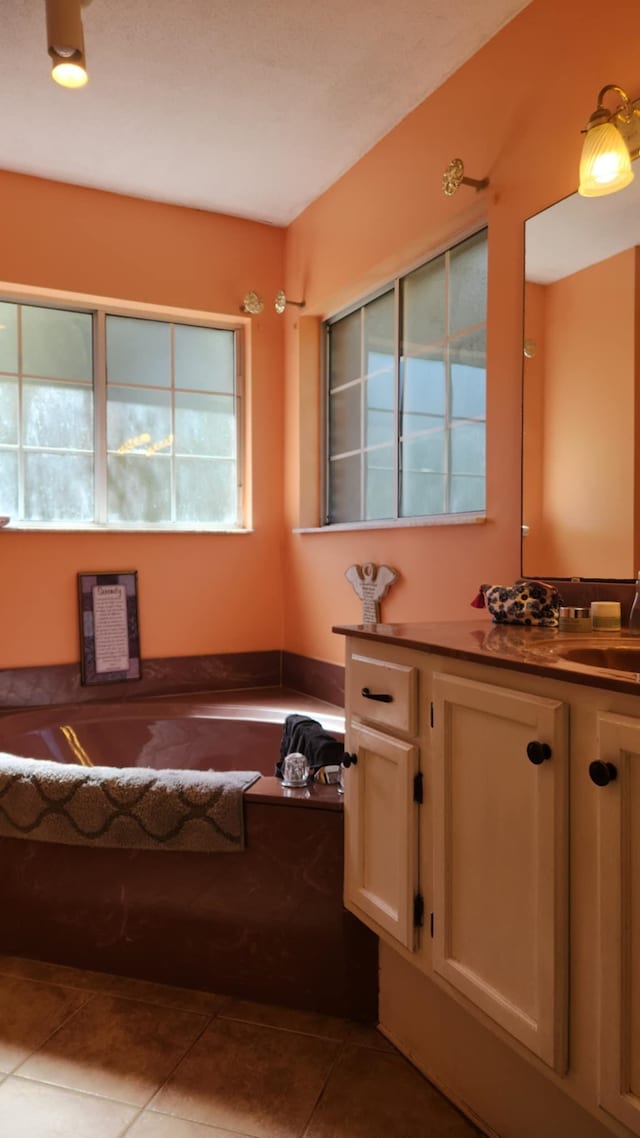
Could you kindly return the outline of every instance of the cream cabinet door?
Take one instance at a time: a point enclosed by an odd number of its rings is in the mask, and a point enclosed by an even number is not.
[[[434,674],[432,795],[434,884],[433,969],[439,977],[558,1072],[566,1071],[567,1055],[568,860],[567,749],[567,717],[564,703],[445,674]]]
[[[418,805],[413,801],[414,779],[418,769],[418,749],[416,745],[396,739],[355,722],[349,729],[349,744],[358,761],[345,772],[345,905],[375,931],[411,949],[415,948],[414,902],[417,886],[418,858]]]
[[[640,1135],[640,740],[640,720],[602,713],[598,717],[598,754],[595,762],[585,762],[583,774],[594,782],[593,792],[597,797],[599,877],[598,885],[600,936],[600,975],[599,1102],[604,1109],[627,1126],[632,1133]]]

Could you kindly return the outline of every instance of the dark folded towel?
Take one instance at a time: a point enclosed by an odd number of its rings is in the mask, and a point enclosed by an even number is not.
[[[291,713],[285,720],[280,750],[280,758],[276,765],[276,776],[282,778],[282,764],[285,756],[296,751],[304,755],[310,768],[314,770],[327,765],[340,765],[344,756],[344,744],[324,730],[321,723],[311,718]]]

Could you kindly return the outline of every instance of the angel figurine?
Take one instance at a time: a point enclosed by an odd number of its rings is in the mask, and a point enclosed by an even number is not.
[[[380,601],[386,594],[390,586],[398,577],[397,572],[385,565],[376,566],[372,563],[366,563],[361,566],[353,564],[345,572],[345,576],[363,602],[363,617],[361,621],[365,624],[376,623],[380,622]]]

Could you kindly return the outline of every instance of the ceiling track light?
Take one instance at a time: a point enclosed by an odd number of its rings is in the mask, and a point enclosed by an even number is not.
[[[457,158],[452,160],[442,175],[442,187],[443,193],[447,196],[452,196],[461,185],[467,185],[473,187],[478,191],[486,188],[489,184],[489,178],[486,177],[480,180],[467,177],[464,173],[464,165],[461,159]]]
[[[578,192],[585,197],[603,196],[625,188],[635,178],[631,163],[640,153],[640,99],[631,100],[624,89],[614,84],[608,84],[598,94],[596,110],[591,115],[584,131],[585,137],[581,154]],[[616,92],[620,99],[619,104],[611,111],[604,106],[604,98],[610,92]]]
[[[76,88],[84,86],[88,80],[85,56],[84,41],[81,13],[81,7],[87,4],[90,0],[45,0],[48,50],[52,62],[51,75],[55,82],[66,88]]]

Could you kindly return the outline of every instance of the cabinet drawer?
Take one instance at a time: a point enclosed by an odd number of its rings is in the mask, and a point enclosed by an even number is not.
[[[349,673],[351,700],[351,715],[362,720],[388,727],[410,735],[417,734],[417,697],[418,675],[415,667],[380,660],[355,654],[350,658]],[[389,697],[384,699],[374,698],[380,696]]]

